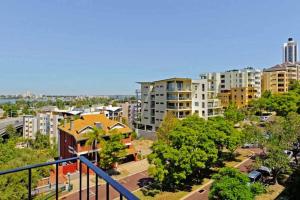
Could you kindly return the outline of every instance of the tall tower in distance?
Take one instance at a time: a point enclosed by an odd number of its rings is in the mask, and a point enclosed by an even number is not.
[[[283,62],[285,63],[289,62],[290,63],[296,63],[298,60],[298,49],[297,42],[292,39],[294,38],[288,38],[288,42],[286,43],[284,43],[283,48]]]

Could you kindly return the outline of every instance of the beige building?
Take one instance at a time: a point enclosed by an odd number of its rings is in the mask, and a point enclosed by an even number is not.
[[[289,84],[300,80],[300,66],[298,63],[294,64],[290,63],[282,63],[284,64],[277,65],[268,69],[263,70],[262,81],[262,91],[270,91],[273,93],[283,93],[288,91]]]
[[[150,82],[139,82],[141,85],[141,118],[139,124],[139,128],[150,131],[155,131],[159,127],[161,122],[162,122],[166,112],[172,112],[177,118],[182,119],[195,113],[201,117],[206,118],[212,116],[220,115],[221,113],[213,112],[214,106],[218,104],[217,102],[209,101],[208,96],[207,79],[194,80],[187,78],[171,78],[162,80]],[[211,110],[208,109],[208,105],[211,105]]]
[[[141,102],[139,99],[138,101],[126,102],[119,105],[122,107],[122,118],[125,119],[128,124],[128,125],[130,128],[134,128],[136,126],[136,122],[137,122],[139,118],[139,114],[141,113]]]

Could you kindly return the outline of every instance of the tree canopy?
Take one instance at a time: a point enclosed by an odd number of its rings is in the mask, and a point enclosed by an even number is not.
[[[250,181],[248,177],[237,169],[231,168],[221,168],[218,173],[213,176],[214,182],[210,190],[209,197],[210,200],[217,200],[221,199],[234,200],[253,200],[255,196],[256,195],[263,192],[263,186],[260,184],[256,184],[250,185]]]

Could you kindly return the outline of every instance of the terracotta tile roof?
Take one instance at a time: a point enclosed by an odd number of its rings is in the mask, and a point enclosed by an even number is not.
[[[73,121],[73,128],[74,129],[70,130],[70,123],[66,123],[66,125],[64,126],[59,126],[59,129],[69,134],[74,136],[77,141],[87,139],[82,135],[85,135],[81,132],[87,128],[92,128],[96,127],[95,123],[101,123],[103,131],[104,130],[107,134],[111,130],[116,126],[119,126],[118,130],[117,128],[117,133],[125,134],[126,133],[131,133],[132,131],[129,127],[117,121],[112,120],[108,119],[105,115],[101,114],[94,114],[92,115],[85,115],[83,116],[79,119]]]

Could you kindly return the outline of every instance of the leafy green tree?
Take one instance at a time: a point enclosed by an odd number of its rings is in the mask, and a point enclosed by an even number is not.
[[[112,134],[107,140],[103,140],[103,141],[101,144],[100,158],[99,162],[99,166],[107,170],[111,168],[113,164],[117,163],[123,158],[126,156],[126,149],[125,145],[121,141],[123,137],[121,134]]]
[[[281,148],[277,148],[276,147],[272,148],[269,148],[268,151],[266,158],[262,159],[257,159],[257,163],[258,163],[271,169],[272,171],[272,176],[275,183],[276,185],[278,182],[278,176],[282,173],[286,172],[291,169],[290,168],[289,163],[290,161],[286,154],[285,154]]]
[[[245,114],[233,104],[231,104],[225,109],[224,114],[225,119],[226,119],[234,123],[237,123],[245,119]]]
[[[263,186],[258,184],[252,185],[251,186],[249,182],[249,178],[238,170],[233,168],[221,168],[218,173],[213,176],[214,182],[210,190],[209,197],[210,200],[217,200],[221,199],[232,200],[253,200],[255,196],[256,195],[262,192],[263,192]]]
[[[156,133],[158,140],[161,140],[165,142],[168,142],[168,134],[176,127],[179,122],[179,121],[171,112],[167,112],[167,113],[164,118],[159,128]]]
[[[49,149],[51,145],[50,144],[50,140],[49,135],[45,135],[43,134],[39,131],[36,133],[35,140],[31,141],[33,142],[32,147],[35,149]]]
[[[17,135],[17,131],[13,125],[8,125],[6,128],[6,134],[10,136],[8,137],[16,137]]]

